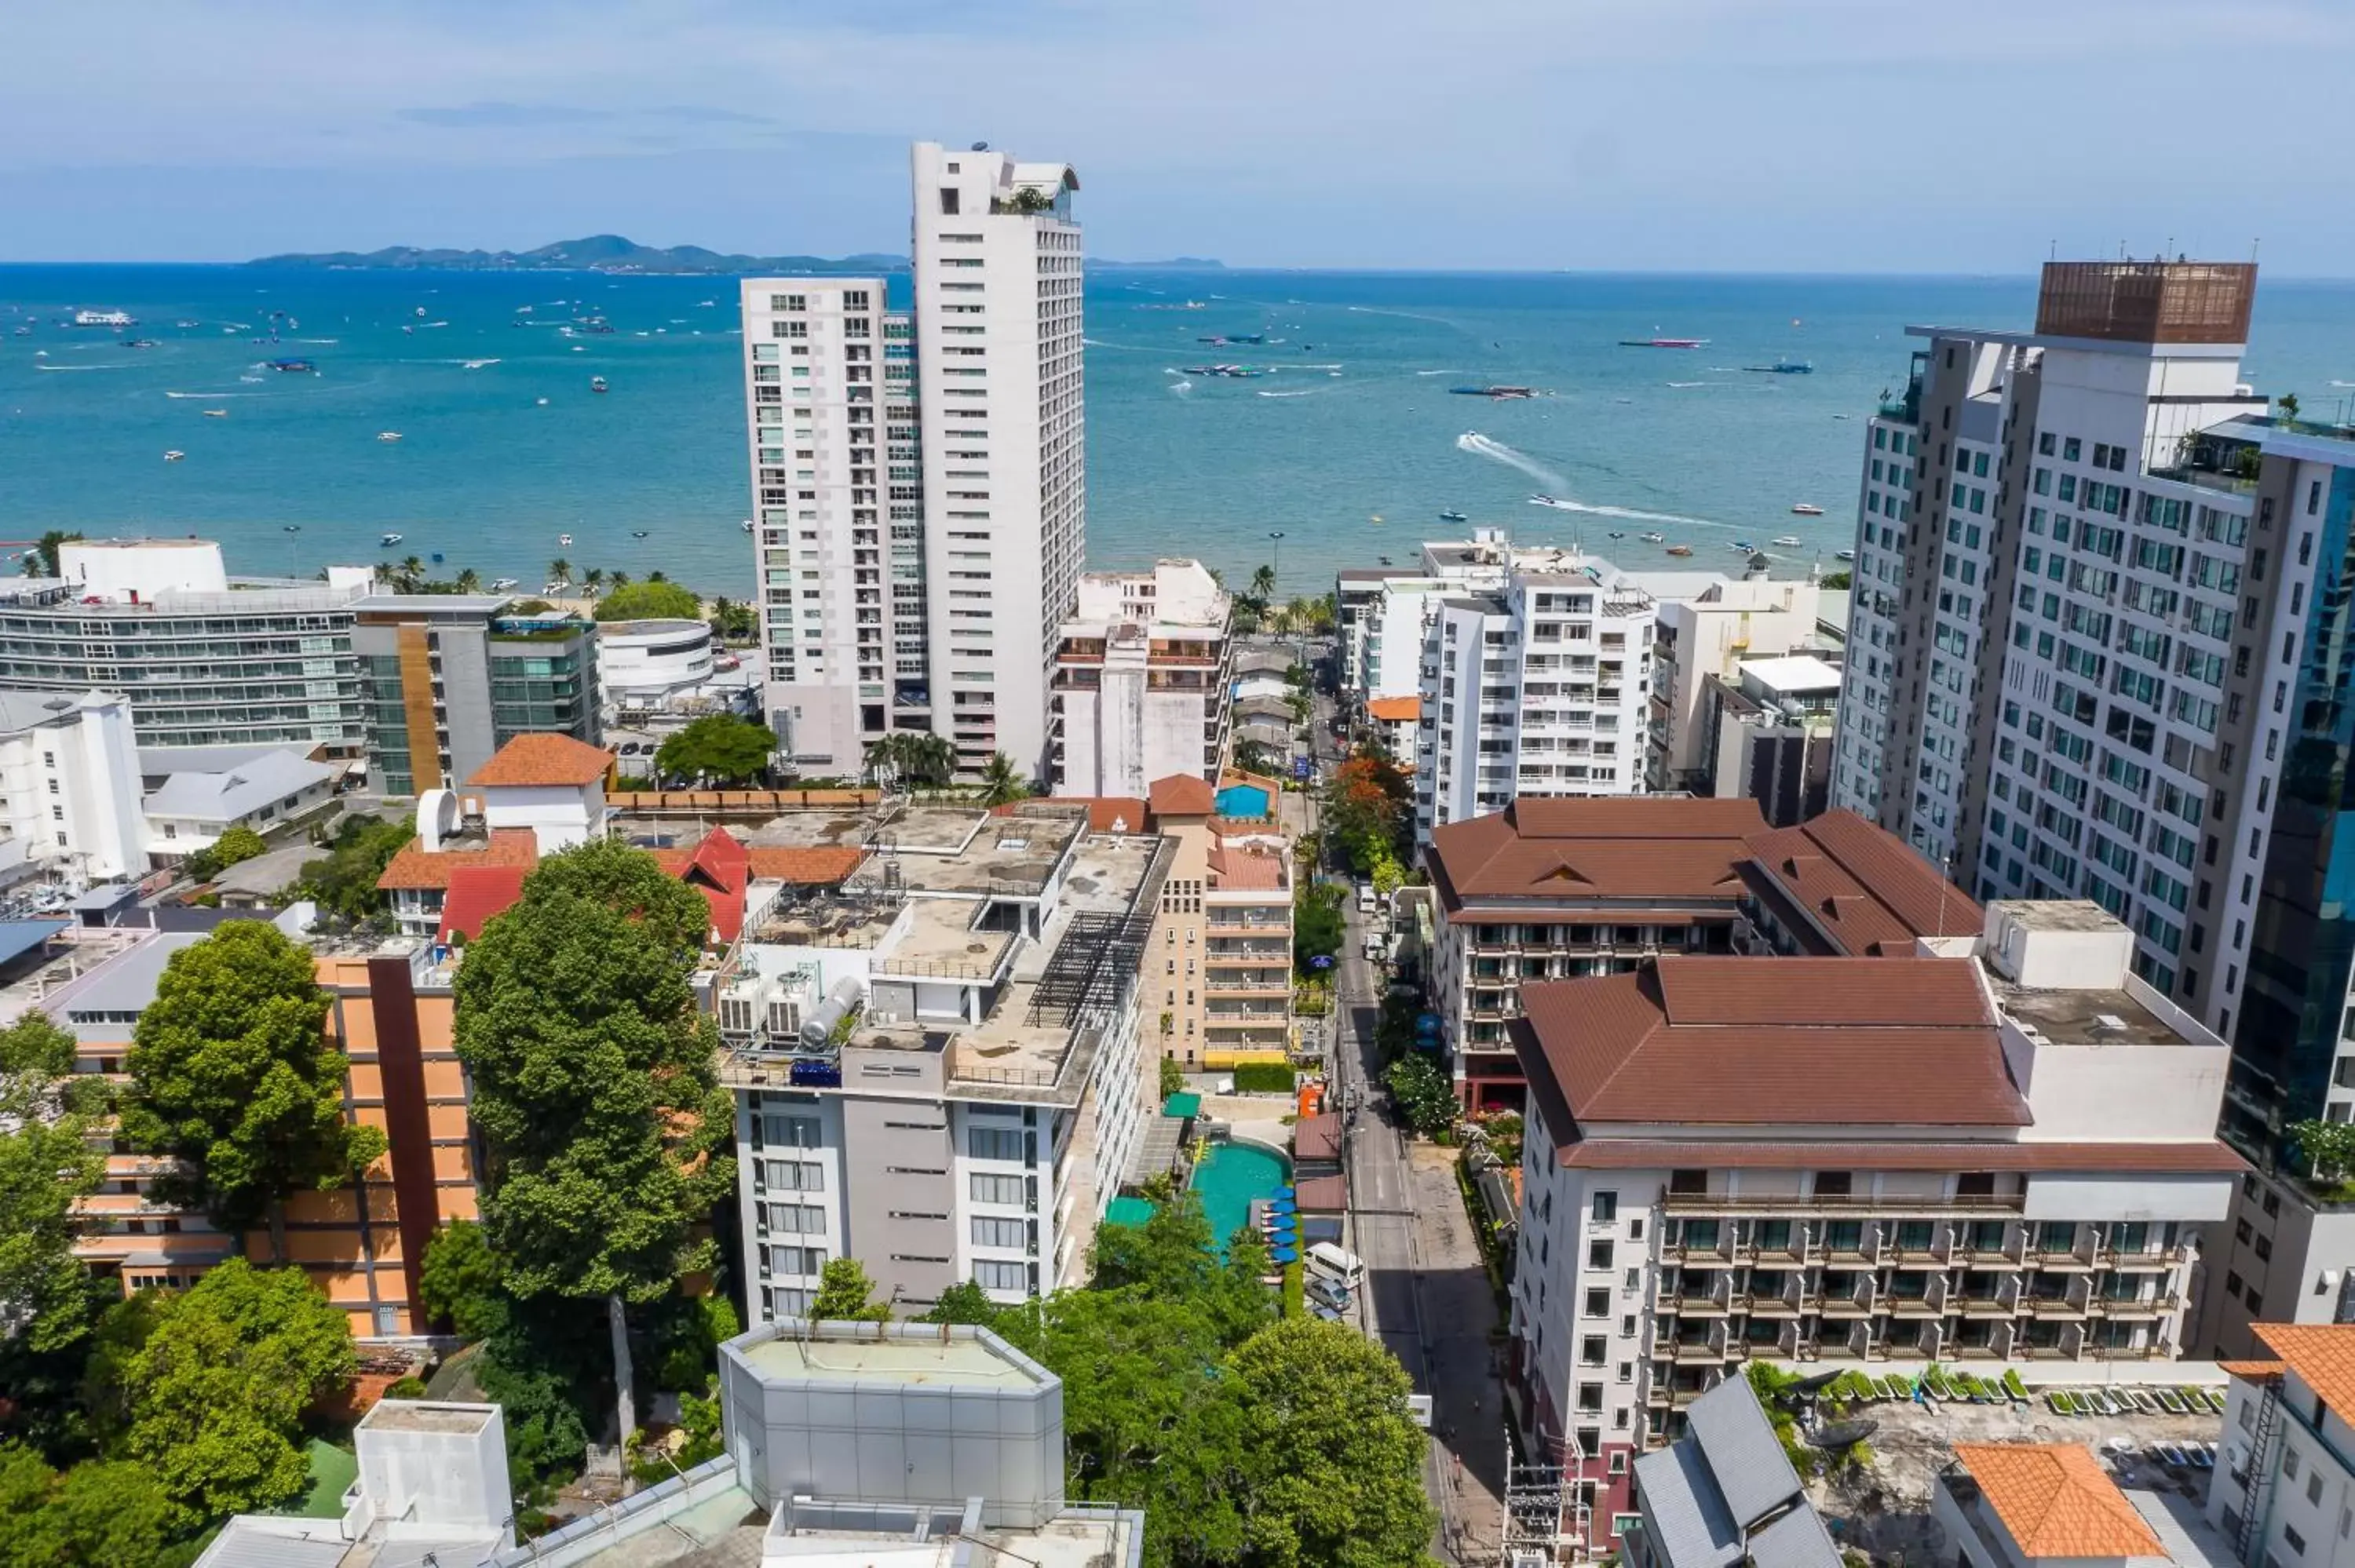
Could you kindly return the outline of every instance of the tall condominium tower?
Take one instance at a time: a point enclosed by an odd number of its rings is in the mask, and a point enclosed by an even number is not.
[[[1867,433],[1848,676],[1836,762],[1836,800],[1878,820],[1982,898],[2094,898],[2135,932],[2134,971],[2233,1044],[2222,1131],[2258,1166],[2236,1201],[2232,1241],[2216,1247],[2193,1349],[2237,1354],[2252,1319],[2355,1318],[2355,1216],[2294,1129],[2303,1120],[2355,1120],[2355,952],[2342,890],[2355,884],[2355,833],[2341,844],[2355,724],[2344,690],[2354,661],[2355,429],[2280,417],[2239,376],[2256,276],[2253,266],[2179,262],[2048,264],[2032,334],[1922,326],[1908,386],[1886,398]]]
[[[1070,207],[1078,179],[1068,166],[919,143],[913,150],[912,308],[888,312],[883,278],[745,280],[742,289],[748,400],[771,720],[794,764],[807,772],[857,773],[868,745],[892,729],[928,731],[950,739],[967,775],[1003,751],[1025,777],[1042,776],[1055,743],[1049,680],[1061,621],[1072,612],[1085,534],[1080,232]]]

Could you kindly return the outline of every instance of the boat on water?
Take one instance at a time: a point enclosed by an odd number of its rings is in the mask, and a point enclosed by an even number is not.
[[[543,407],[548,406],[549,400],[545,397],[540,397],[536,399],[536,406]]]
[[[591,377],[590,385],[592,393],[603,394],[609,390],[607,379],[601,376],[596,376]]]
[[[752,532],[754,528],[753,521],[748,518],[741,521],[741,527],[742,532],[749,534]]]
[[[494,579],[489,586],[490,592],[503,592],[511,590],[517,587],[517,579],[512,577],[504,577]]]
[[[402,542],[403,535],[397,532],[387,532],[380,535],[379,547],[391,547]]]
[[[1266,372],[1260,368],[1241,364],[1219,364],[1181,367],[1182,373],[1188,376],[1204,376],[1226,378],[1252,378],[1263,376]]]
[[[186,454],[182,450],[175,449],[166,450],[164,455],[165,461],[171,462],[183,461]]]
[[[1660,544],[1664,542],[1665,535],[1657,532],[1647,532],[1639,535],[1640,541],[1652,544]]]
[[[1705,345],[1708,340],[1696,338],[1655,337],[1646,339],[1619,340],[1619,345],[1661,349],[1696,349]]]
[[[1531,387],[1514,385],[1487,385],[1483,386],[1461,386],[1449,388],[1450,394],[1487,397],[1493,400],[1511,400],[1535,398],[1540,393]]]
[[[1794,504],[1789,508],[1793,514],[1806,516],[1819,516],[1824,514],[1824,509],[1818,504],[1802,503]]]
[[[70,324],[84,327],[125,328],[137,325],[136,319],[122,310],[101,311],[83,309],[76,312],[70,319]]]
[[[1779,359],[1770,365],[1743,366],[1745,372],[1781,375],[1801,375],[1811,374],[1813,369],[1811,362],[1787,359]]]
[[[1462,523],[1468,520],[1467,515],[1460,511],[1453,510],[1444,510],[1438,514],[1440,520],[1452,523]]]
[[[577,320],[574,324],[576,330],[581,333],[594,334],[613,334],[615,330],[603,315],[596,315]]]
[[[1611,539],[1615,540],[1625,539],[1626,535],[1624,531],[1610,531],[1607,536]]]
[[[565,547],[570,547],[573,544],[573,536],[569,533],[560,533],[558,539],[559,546]]]
[[[388,443],[400,441],[402,438],[402,433],[396,430],[385,430],[378,432],[377,440]]]
[[[647,530],[634,530],[631,536],[634,538],[643,539],[650,536]]]
[[[1754,552],[1755,546],[1748,541],[1732,541],[1730,546],[1732,549],[1744,552]]]
[[[283,358],[266,361],[269,369],[283,373],[305,373],[315,372],[316,366],[314,361],[305,358]]]
[[[1665,553],[1671,556],[1687,557],[1694,554],[1692,547],[1686,545],[1678,544],[1668,546]]]
[[[1782,547],[1796,547],[1801,546],[1802,542],[1797,536],[1785,535],[1774,538],[1770,542],[1774,546]]]
[[[149,338],[128,338],[122,341],[122,346],[126,349],[142,350],[158,346],[159,340]]]
[[[202,410],[203,417],[213,418],[226,418],[229,415],[229,410],[222,408],[208,408]]]
[[[1844,562],[1854,561],[1856,553],[1852,550],[1843,549],[1836,552],[1836,558]]]

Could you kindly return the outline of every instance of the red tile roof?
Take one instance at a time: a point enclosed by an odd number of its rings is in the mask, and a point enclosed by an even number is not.
[[[1527,898],[1562,902],[1641,898],[1722,900],[1729,912],[1745,891],[1737,867],[1749,853],[1745,837],[1764,828],[1756,801],[1620,797],[1518,800],[1501,812],[1437,828],[1426,854],[1444,903],[1452,915],[1479,898]]]
[[[472,865],[458,868],[451,874],[437,939],[445,945],[461,933],[470,941],[480,937],[484,924],[512,906],[519,899],[529,867],[517,865]]]
[[[530,829],[498,829],[491,831],[485,848],[426,852],[416,838],[394,855],[377,883],[379,891],[448,889],[452,874],[464,867],[501,865],[532,868],[538,862],[537,836]]]
[[[1345,1179],[1339,1176],[1321,1176],[1300,1179],[1296,1181],[1295,1199],[1298,1211],[1304,1213],[1340,1213],[1346,1211],[1347,1196]]]
[[[516,736],[466,781],[468,787],[529,787],[583,786],[604,779],[614,761],[613,753],[560,734],[542,732]]]
[[[1284,886],[1284,867],[1282,856],[1263,851],[1224,846],[1211,850],[1208,856],[1212,889],[1232,891],[1255,890],[1278,890]]]
[[[1335,1112],[1300,1118],[1294,1128],[1295,1157],[1299,1160],[1331,1161],[1339,1159],[1342,1118]]]
[[[1525,986],[1525,1017],[1508,1024],[1522,1068],[1543,1100],[1564,1109],[1563,1128],[1586,1121],[1724,1125],[1849,1123],[1994,1128],[2027,1125],[2028,1111],[2003,1063],[1997,1027],[1966,959],[1808,959],[1670,957],[1637,972]]]
[[[1369,716],[1377,720],[1391,722],[1414,722],[1420,717],[1420,699],[1416,695],[1402,696],[1373,699],[1367,705]]]
[[[2238,1175],[2246,1163],[2221,1140],[2101,1143],[2025,1140],[1919,1141],[1893,1138],[1883,1141],[1840,1142],[1744,1140],[1732,1138],[1714,1141],[1588,1139],[1556,1145],[1556,1163],[1566,1168],[1634,1170],[1731,1168],[1768,1170],[1941,1171]]]
[[[2167,1549],[2089,1450],[2083,1444],[1955,1444],[1955,1455],[2025,1559],[2167,1558]]]
[[[752,875],[760,880],[775,880],[801,885],[824,885],[840,882],[855,872],[865,858],[865,852],[856,847],[823,847],[806,848],[754,846],[749,849],[748,855]]]
[[[2261,1345],[2282,1361],[2343,1418],[2355,1416],[2355,1324],[2254,1324],[2254,1333]]]
[[[1849,953],[1882,955],[1911,952],[1915,936],[1971,936],[1982,930],[1985,916],[1979,906],[1902,841],[1847,810],[1835,810],[1796,827],[1762,832],[1749,839],[1752,860],[1745,875],[1764,895],[1777,898],[1824,929],[1839,949]]]
[[[1180,774],[1151,781],[1147,800],[1154,816],[1209,816],[1215,811],[1215,798],[1211,786],[1199,776]]]

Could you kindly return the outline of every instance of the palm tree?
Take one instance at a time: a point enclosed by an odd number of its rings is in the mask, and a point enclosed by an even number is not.
[[[2285,420],[2294,423],[2297,418],[2300,407],[2300,400],[2295,393],[2285,393],[2275,400]]]
[[[655,569],[648,574],[647,581],[659,583],[667,581],[666,573],[660,569]]]
[[[401,592],[417,593],[424,579],[424,564],[419,556],[412,555],[400,562],[396,581]]]
[[[615,569],[608,574],[608,584],[613,588],[617,589],[627,585],[631,580],[630,575],[624,570]]]
[[[1031,793],[1028,784],[1021,779],[1013,761],[1003,753],[994,753],[982,773],[983,803],[988,806],[997,806],[1024,799]]]
[[[454,580],[454,585],[460,594],[472,594],[479,591],[481,585],[480,576],[473,567],[461,569]]]
[[[44,532],[33,547],[25,553],[24,572],[27,577],[56,578],[62,575],[59,561],[59,548],[63,543],[81,540],[84,536],[80,532],[51,529]]]
[[[600,592],[606,578],[606,574],[603,568],[591,567],[583,573],[583,585],[590,596],[594,597]]]
[[[552,560],[549,565],[549,581],[566,584],[570,583],[571,565],[567,559],[559,556]]]
[[[937,787],[949,781],[954,772],[956,762],[954,746],[945,738],[931,733],[900,730],[880,737],[868,745],[864,761],[868,769],[889,768],[900,782],[910,785]]]
[[[1263,603],[1273,598],[1277,587],[1275,575],[1271,566],[1263,563],[1253,573],[1250,580],[1250,594]]]

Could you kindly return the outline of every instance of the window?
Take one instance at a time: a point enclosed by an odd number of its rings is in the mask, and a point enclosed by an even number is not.
[[[2284,1541],[2293,1552],[2302,1555],[2305,1549],[2305,1541],[2299,1531],[2293,1526],[2284,1524]]]
[[[1021,1249],[1026,1245],[1027,1223],[1021,1219],[984,1216],[974,1216],[970,1221],[972,1240],[975,1245]]]
[[[1018,1176],[975,1172],[969,1178],[969,1192],[972,1201],[983,1202],[1018,1204],[1026,1202],[1026,1178]]]
[[[772,1273],[800,1277],[815,1276],[821,1274],[827,1258],[826,1251],[824,1247],[792,1245],[778,1245],[768,1248]]]
[[[975,1127],[968,1130],[968,1150],[970,1158],[1021,1161],[1026,1159],[1023,1135],[1019,1129]]]
[[[1607,1358],[1607,1340],[1604,1335],[1589,1335],[1581,1340],[1581,1364],[1592,1366],[1602,1366]]]
[[[820,1123],[816,1118],[768,1114],[762,1117],[763,1144],[768,1147],[792,1149],[815,1149],[820,1147]]]
[[[2319,1505],[2323,1489],[2323,1478],[2321,1473],[2318,1470],[2309,1472],[2307,1491],[2307,1501],[2311,1505]]]
[[[1589,1288],[1585,1295],[1584,1314],[1595,1318],[1606,1317],[1611,1311],[1610,1293],[1607,1287]]]
[[[1592,1195],[1591,1205],[1591,1216],[1595,1222],[1607,1223],[1614,1221],[1616,1216],[1616,1193],[1613,1191],[1598,1191]]]
[[[973,1281],[986,1290],[1007,1292],[1027,1292],[1029,1287],[1030,1266],[1018,1261],[975,1260],[973,1266]]]
[[[822,1235],[827,1234],[827,1211],[822,1206],[774,1203],[768,1205],[769,1228],[775,1234]]]
[[[825,1167],[821,1163],[789,1160],[771,1160],[766,1162],[765,1177],[767,1185],[774,1189],[790,1192],[824,1192]]]
[[[2286,1478],[2295,1480],[2300,1472],[2301,1465],[2301,1457],[2295,1447],[2285,1448],[2283,1462],[2283,1472]]]
[[[1599,1238],[1590,1242],[1587,1266],[1591,1268],[1606,1270],[1613,1266],[1613,1242],[1607,1238]]]

